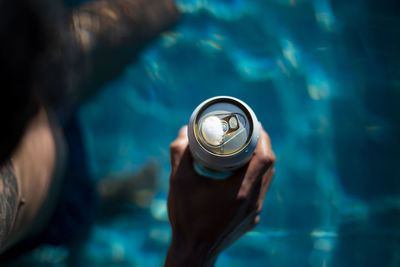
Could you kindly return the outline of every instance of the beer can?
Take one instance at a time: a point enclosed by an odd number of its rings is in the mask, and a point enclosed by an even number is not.
[[[188,129],[189,147],[195,161],[195,169],[203,175],[205,170],[210,173],[224,173],[228,174],[239,168],[248,162],[256,147],[259,138],[260,126],[255,114],[249,106],[239,99],[227,96],[217,96],[209,99],[200,104],[193,112],[190,119]],[[230,175],[223,175],[218,178],[223,178]]]

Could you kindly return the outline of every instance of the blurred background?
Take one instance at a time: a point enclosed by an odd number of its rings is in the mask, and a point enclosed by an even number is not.
[[[129,211],[99,222],[93,227],[88,241],[78,248],[42,247],[31,255],[40,265],[63,266],[73,257],[84,266],[162,266],[170,239],[170,230],[166,210],[169,173],[169,143],[174,140],[180,127],[188,123],[191,112],[202,101],[215,95],[230,95],[241,99],[250,105],[271,137],[273,148],[277,156],[276,175],[266,198],[260,224],[221,255],[215,266],[400,266],[400,10],[398,1],[352,0],[176,0],[183,16],[177,26],[161,35],[126,68],[119,78],[106,85],[100,94],[80,110],[80,123],[83,128],[91,175],[95,180],[111,175],[127,175],[137,171],[151,159],[160,165],[159,189],[147,208],[130,205],[122,208]],[[70,6],[83,1],[66,1]]]

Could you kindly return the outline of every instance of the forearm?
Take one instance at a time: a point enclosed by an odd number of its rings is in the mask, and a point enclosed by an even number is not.
[[[173,0],[101,0],[86,4],[72,10],[71,16],[71,20],[73,35],[76,40],[88,67],[87,77],[83,86],[84,91],[91,93],[100,87],[105,83],[117,76],[123,69],[136,56],[138,51],[144,44],[175,23],[179,16],[179,12]]]
[[[78,38],[86,52],[92,50],[99,46],[112,47],[119,48],[124,45],[146,41],[152,38],[173,24],[180,15],[173,0],[102,0],[89,3],[72,10],[72,22]]]

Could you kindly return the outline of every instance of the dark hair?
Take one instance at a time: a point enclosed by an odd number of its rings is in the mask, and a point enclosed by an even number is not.
[[[74,48],[64,11],[60,2],[56,0],[20,0],[16,1],[0,0],[0,34],[1,38],[0,49],[0,165],[6,160],[17,146],[29,122],[37,113],[40,105],[63,106],[71,91],[73,78],[71,75],[73,70],[71,65],[74,59]]]

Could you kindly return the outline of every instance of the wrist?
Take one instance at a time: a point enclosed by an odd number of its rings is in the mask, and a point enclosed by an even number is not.
[[[208,246],[200,244],[189,244],[188,242],[184,242],[180,241],[176,238],[172,238],[171,244],[169,249],[167,255],[164,267],[185,267],[189,266],[198,267],[213,267],[217,256],[212,254],[211,250]]]

